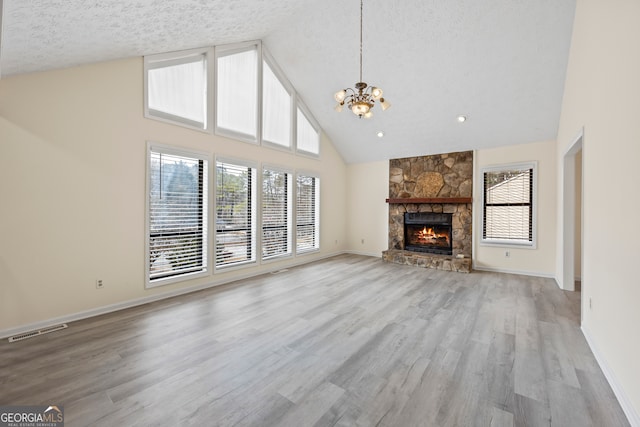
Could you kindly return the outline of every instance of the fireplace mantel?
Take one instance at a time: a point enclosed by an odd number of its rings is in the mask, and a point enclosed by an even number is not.
[[[472,203],[472,197],[435,198],[411,198],[390,198],[386,199],[386,203],[393,204],[405,204],[409,203],[418,204],[426,204],[430,203],[437,204],[465,204]]]

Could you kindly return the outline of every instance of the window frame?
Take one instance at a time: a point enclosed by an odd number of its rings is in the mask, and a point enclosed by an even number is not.
[[[295,175],[292,169],[284,167],[268,164],[263,164],[261,168],[260,181],[260,198],[259,202],[260,214],[259,235],[260,259],[263,263],[286,258],[292,257],[294,253],[293,232],[294,234],[294,211]],[[265,173],[265,169],[274,172],[283,173],[288,175],[287,190],[286,196],[287,200],[287,223],[286,227],[287,239],[287,252],[266,257],[264,255],[264,193],[263,189]]]
[[[537,161],[528,162],[505,164],[482,167],[479,176],[481,192],[480,197],[480,204],[482,211],[480,218],[479,242],[482,246],[505,247],[513,247],[525,249],[537,249],[537,195],[538,187],[537,182],[538,168]],[[532,171],[530,195],[530,218],[531,240],[514,240],[485,238],[485,230],[486,202],[485,173],[508,171],[517,171],[515,170],[523,171],[528,170]]]
[[[213,121],[214,125],[213,128],[216,135],[226,137],[260,146],[262,129],[261,130],[262,98],[262,43],[259,41],[250,41],[248,42],[223,45],[214,47],[214,53],[213,68],[214,70],[212,82],[214,90],[213,92],[212,101],[214,108]],[[256,50],[257,59],[256,62],[256,89],[257,93],[256,106],[256,120],[255,124],[256,134],[255,136],[234,130],[220,127],[218,123],[218,87],[219,83],[218,78],[219,74],[218,69],[218,59],[224,56],[228,56],[254,50]]]
[[[205,47],[172,52],[143,56],[143,89],[144,117],[150,119],[172,124],[207,133],[211,133],[214,115],[211,90],[210,90],[214,75],[213,67],[211,65],[214,49],[210,47]],[[192,58],[204,56],[206,70],[205,77],[205,90],[204,97],[206,110],[204,115],[206,122],[201,125],[199,122],[175,115],[157,110],[154,110],[149,107],[149,71],[160,68],[193,62]]]
[[[296,256],[305,255],[318,252],[321,250],[321,241],[320,243],[321,233],[320,225],[321,219],[321,179],[319,174],[317,173],[306,171],[296,171],[294,179],[295,179],[294,202],[295,206],[295,210],[293,214],[294,218],[294,228],[293,232],[294,236],[294,246],[293,250]],[[315,244],[314,248],[306,250],[299,250],[298,245],[298,198],[299,186],[298,181],[301,176],[314,178],[315,182],[315,208],[314,223],[315,227],[314,231],[315,235]]]
[[[296,96],[295,108],[294,112],[295,116],[294,125],[294,133],[295,137],[294,141],[296,154],[316,159],[320,158],[321,153],[322,133],[320,126],[313,116],[310,111],[302,101],[299,96]],[[299,148],[298,143],[298,122],[297,115],[298,109],[303,114],[311,126],[316,132],[318,135],[318,148],[317,153]]]
[[[210,204],[210,191],[212,183],[211,169],[212,157],[208,152],[186,149],[147,140],[146,149],[146,165],[145,230],[145,289],[148,289],[202,277],[207,277],[211,275],[211,266],[212,262],[211,251],[210,227],[212,216]],[[202,214],[203,226],[203,242],[202,246],[204,262],[201,271],[187,272],[166,277],[152,279],[150,274],[151,224],[150,216],[151,176],[151,156],[153,152],[191,158],[205,161],[204,171],[206,175],[203,179],[203,210]]]
[[[198,48],[143,56],[143,117],[150,119],[248,143],[315,159],[321,158],[322,129],[308,107],[304,104],[295,88],[288,79],[273,57],[263,45],[261,39],[245,42]],[[256,50],[256,111],[255,136],[219,126],[218,121],[218,59],[224,56],[250,51]],[[206,68],[203,99],[206,111],[204,115],[206,122],[202,123],[179,116],[149,108],[149,71],[167,66],[189,63],[193,58],[203,56]],[[263,100],[264,63],[266,63],[281,84],[291,97],[291,110],[289,135],[290,143],[288,147],[263,138],[264,111]],[[318,135],[317,152],[299,148],[298,139],[298,110]]]
[[[213,212],[212,243],[213,248],[212,253],[214,273],[224,271],[228,271],[238,269],[257,264],[260,258],[257,254],[261,247],[258,240],[258,210],[260,201],[258,194],[258,181],[260,180],[258,164],[247,160],[223,156],[216,156],[213,183]],[[218,217],[217,213],[218,187],[218,182],[217,173],[218,163],[225,163],[252,169],[250,201],[251,221],[249,227],[251,234],[251,259],[222,265],[217,265],[217,258],[218,248],[217,241],[218,229],[217,225]]]

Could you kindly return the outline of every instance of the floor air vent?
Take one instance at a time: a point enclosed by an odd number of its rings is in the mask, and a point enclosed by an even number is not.
[[[37,330],[26,332],[22,334],[16,335],[8,338],[8,342],[14,342],[23,340],[37,336],[64,329],[68,328],[67,324],[62,324],[58,325],[52,326]]]

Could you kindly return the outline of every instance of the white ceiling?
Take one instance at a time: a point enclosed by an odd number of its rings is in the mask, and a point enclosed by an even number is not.
[[[353,85],[358,80],[359,30],[359,0],[4,0],[1,68],[3,77],[108,60],[206,46],[261,39],[347,162],[355,163],[556,139],[576,0],[364,0],[364,82],[384,88],[386,98],[393,106],[383,113],[376,105],[373,119],[359,119],[346,109],[341,113],[334,112],[333,92]],[[460,125],[455,118],[462,113],[469,119]],[[379,140],[375,133],[383,129],[385,137]]]

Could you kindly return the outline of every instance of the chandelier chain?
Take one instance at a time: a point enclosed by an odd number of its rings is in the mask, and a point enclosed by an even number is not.
[[[363,74],[362,70],[363,66],[363,0],[360,0],[361,5],[360,10],[360,80],[358,81],[362,82],[363,80],[362,76]]]

